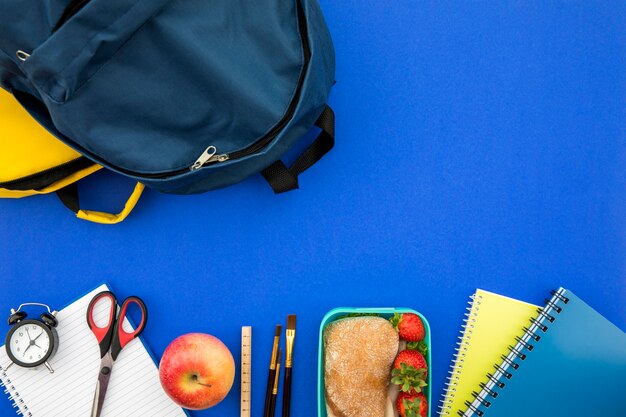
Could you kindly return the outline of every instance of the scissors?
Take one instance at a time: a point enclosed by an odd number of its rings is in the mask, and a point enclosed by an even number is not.
[[[93,403],[91,417],[100,417],[112,370],[113,363],[117,358],[123,348],[131,341],[140,335],[144,329],[147,321],[147,310],[145,304],[140,298],[133,296],[126,298],[122,304],[118,316],[117,313],[117,300],[111,291],[103,291],[95,296],[91,301],[87,310],[87,322],[91,330],[94,334],[99,344],[100,349],[101,361]],[[141,312],[141,322],[133,332],[128,332],[123,329],[123,322],[126,317],[128,308],[133,302],[139,307]],[[109,299],[111,303],[109,315],[108,324],[103,327],[97,327],[94,317],[94,312],[96,304],[104,299]]]

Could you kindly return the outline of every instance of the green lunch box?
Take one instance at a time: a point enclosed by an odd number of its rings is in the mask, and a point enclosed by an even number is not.
[[[428,386],[423,390],[428,402],[428,416],[431,417],[433,406],[431,397],[432,375],[432,369],[431,352],[432,350],[430,325],[424,316],[417,311],[407,308],[353,308],[346,307],[334,309],[327,313],[323,319],[320,328],[319,339],[318,362],[318,417],[327,417],[325,398],[324,370],[323,331],[328,324],[342,318],[347,315],[356,313],[361,314],[375,314],[381,317],[389,319],[396,313],[413,313],[419,316],[422,320],[424,324],[426,333],[425,340],[428,346],[427,358],[426,359],[429,367],[428,371],[427,382]]]

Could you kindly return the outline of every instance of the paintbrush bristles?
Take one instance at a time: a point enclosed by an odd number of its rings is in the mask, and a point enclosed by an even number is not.
[[[275,337],[280,337],[280,336],[282,332],[282,325],[278,325],[276,326]]]
[[[287,329],[290,330],[295,330],[296,328],[296,315],[288,315],[287,325]]]

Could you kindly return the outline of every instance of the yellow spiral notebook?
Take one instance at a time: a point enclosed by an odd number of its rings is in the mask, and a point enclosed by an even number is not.
[[[471,298],[461,335],[457,344],[457,349],[439,411],[440,417],[456,416],[459,411],[463,412],[467,407],[464,402],[474,400],[473,392],[479,392],[482,384],[487,382],[486,373],[491,371],[494,363],[499,363],[501,355],[509,353],[508,346],[516,344],[516,338],[523,333],[523,328],[529,324],[529,319],[535,316],[538,306],[526,303],[521,301],[478,289]]]

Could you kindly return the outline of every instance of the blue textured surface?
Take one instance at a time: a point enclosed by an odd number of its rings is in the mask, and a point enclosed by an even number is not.
[[[209,332],[223,339],[238,357],[240,325],[254,325],[254,416],[260,416],[273,326],[292,312],[299,315],[293,417],[314,416],[318,326],[326,311],[339,306],[407,306],[427,316],[432,326],[434,403],[442,388],[468,296],[478,287],[541,304],[548,291],[561,285],[571,290],[620,327],[626,329],[626,133],[625,87],[626,83],[626,4],[622,2],[506,2],[502,3],[322,1],[335,42],[338,61],[337,82],[331,101],[338,116],[337,148],[301,179],[301,191],[275,197],[259,177],[234,187],[202,195],[183,197],[147,193],[127,222],[110,228],[73,219],[53,196],[0,201],[0,310],[6,312],[25,300],[65,303],[107,279],[121,298],[134,293],[145,298],[151,313],[145,337],[158,357],[173,338],[189,331]],[[119,210],[119,202],[133,185],[103,172],[82,185],[85,206]],[[233,416],[238,414],[238,385],[220,406],[193,416]],[[9,401],[1,400],[0,415],[10,415]]]

